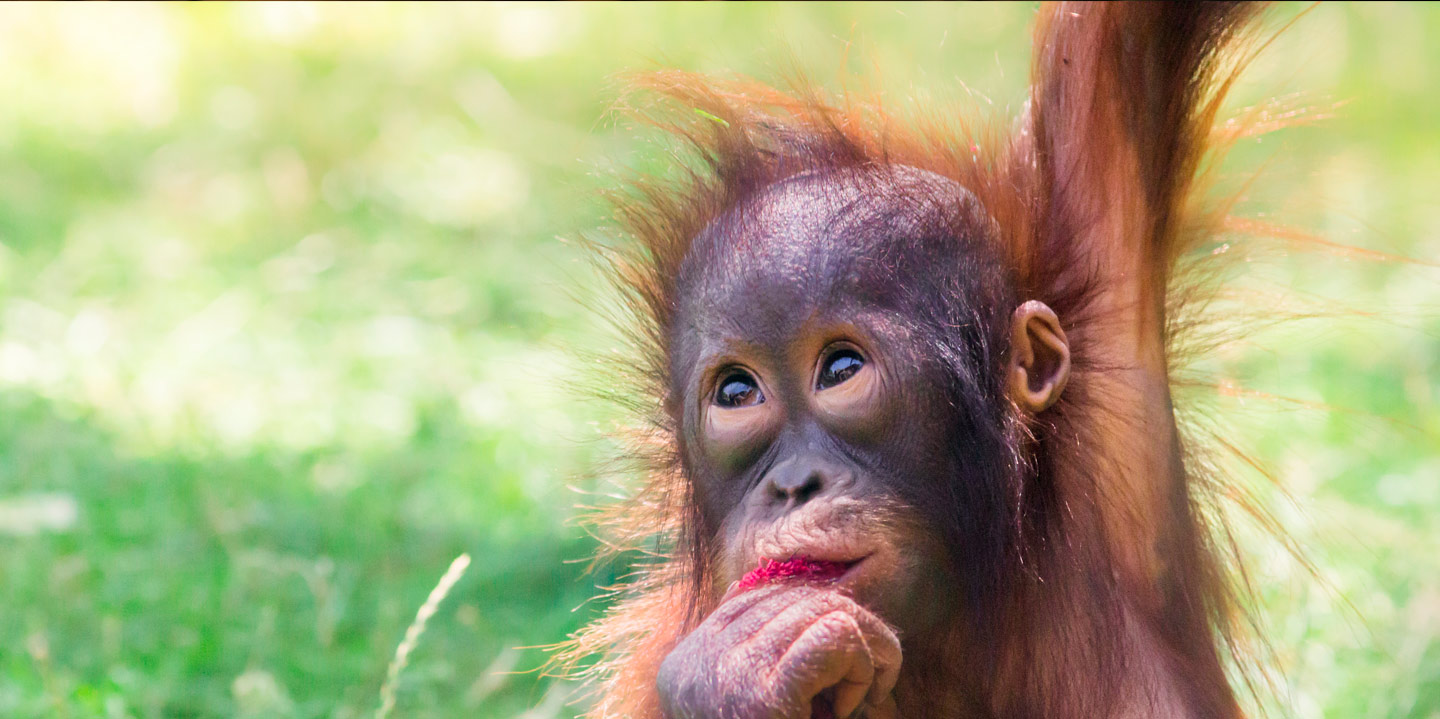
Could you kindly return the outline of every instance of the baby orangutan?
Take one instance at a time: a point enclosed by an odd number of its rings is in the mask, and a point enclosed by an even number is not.
[[[1221,658],[1238,613],[1204,513],[1214,486],[1190,466],[1171,402],[1169,316],[1188,291],[1174,270],[1191,249],[1215,236],[1222,215],[1205,207],[1194,180],[1227,81],[1222,54],[1251,12],[1230,3],[1047,4],[1039,13],[1030,103],[1010,135],[989,137],[902,124],[867,106],[832,106],[807,90],[800,99],[757,85],[662,72],[648,83],[680,109],[676,133],[700,159],[682,179],[644,180],[616,208],[638,249],[614,266],[637,317],[656,409],[647,446],[661,447],[650,483],[620,513],[632,536],[661,536],[666,559],[642,573],[628,598],[574,640],[573,656],[603,654],[595,716],[655,719],[957,718],[1238,717],[1239,709]]]

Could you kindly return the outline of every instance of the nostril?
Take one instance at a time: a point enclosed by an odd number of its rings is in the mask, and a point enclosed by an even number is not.
[[[778,484],[772,483],[770,486],[770,492],[771,496],[774,500],[783,502],[789,498],[791,493],[790,490]]]
[[[818,473],[810,473],[791,493],[797,504],[806,502],[821,491],[824,483],[821,477]]]
[[[806,503],[824,492],[835,479],[827,467],[819,463],[791,461],[775,467],[765,478],[765,495],[770,501],[792,507]]]

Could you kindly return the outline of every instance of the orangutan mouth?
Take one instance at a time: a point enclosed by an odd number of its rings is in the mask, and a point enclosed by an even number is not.
[[[780,561],[764,558],[760,559],[760,565],[743,576],[737,585],[740,590],[748,590],[773,582],[791,580],[810,582],[822,582],[838,579],[862,560],[844,561],[818,560],[807,557],[799,556]]]

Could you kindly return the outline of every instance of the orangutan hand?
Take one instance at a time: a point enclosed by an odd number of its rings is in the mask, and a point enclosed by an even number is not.
[[[809,719],[821,717],[865,717],[869,719],[895,719],[896,711],[892,694],[901,664],[901,647],[895,634],[877,616],[844,595],[825,587],[793,583],[764,587],[728,598],[693,632],[683,639],[660,665],[658,685],[662,706],[668,719]]]

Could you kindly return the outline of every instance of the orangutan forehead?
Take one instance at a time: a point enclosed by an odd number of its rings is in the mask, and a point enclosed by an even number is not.
[[[712,297],[717,290],[754,290],[760,284],[791,291],[798,297],[815,297],[822,286],[864,280],[877,273],[892,274],[898,257],[912,258],[932,252],[956,252],[955,234],[969,234],[957,226],[963,219],[962,209],[974,204],[973,195],[954,181],[934,173],[907,166],[872,166],[803,173],[768,186],[719,217],[696,239],[679,276],[683,293]]]

